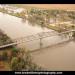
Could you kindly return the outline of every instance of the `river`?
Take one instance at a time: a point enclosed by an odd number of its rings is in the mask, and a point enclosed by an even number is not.
[[[21,18],[17,18],[17,17],[6,14],[4,14],[0,12],[0,29],[4,31],[4,33],[6,33],[10,38],[14,39],[27,36],[30,35],[31,35],[41,32],[48,31],[52,31],[52,30],[45,28],[44,29],[37,25],[38,26],[33,26],[28,24],[28,21],[24,22],[26,23],[22,22],[22,19]]]
[[[14,41],[13,39],[15,39],[19,41],[17,38],[25,37],[30,35],[34,35],[41,32],[48,32],[48,31],[50,32],[55,30],[52,30],[47,28],[42,28],[40,25],[35,25],[35,26],[33,26],[28,23],[27,19],[26,22],[23,22],[23,20],[20,18],[6,14],[0,12],[0,29],[8,36]],[[29,47],[30,49],[36,49],[39,48],[39,40],[36,40],[26,43],[27,48],[29,50]],[[25,47],[25,42],[24,43],[19,44],[19,48],[20,46]],[[32,44],[32,42],[34,43]],[[24,40],[26,40],[24,39]],[[36,45],[34,46],[34,45]],[[21,40],[21,39],[20,39]],[[34,48],[33,48],[34,47]]]
[[[32,56],[34,61],[35,62],[39,65],[45,67],[43,68],[47,68],[49,70],[54,70],[52,71],[57,70],[75,70],[75,58],[74,60],[75,54],[75,42],[71,41],[67,43],[66,44],[54,46],[53,48],[49,47],[51,48],[47,48],[40,50],[42,51],[34,52]],[[34,35],[41,32],[49,32],[47,31],[51,32],[55,30],[52,30],[47,28],[43,28],[37,25],[33,26],[28,24],[28,21],[24,22],[23,23],[21,18],[17,18],[17,17],[6,14],[0,13],[0,29],[5,33],[12,39],[14,39],[24,37],[31,35]],[[61,40],[61,41],[64,40],[62,37],[57,35],[57,36],[52,37],[48,38],[50,37],[42,39],[43,46],[45,47],[46,45],[50,46],[49,45],[56,43]],[[28,48],[31,48],[29,49],[33,48],[34,50],[40,48],[40,39],[36,41],[35,40],[31,42],[29,42],[29,44]],[[26,48],[25,44],[24,45]],[[23,45],[22,43],[21,45]]]

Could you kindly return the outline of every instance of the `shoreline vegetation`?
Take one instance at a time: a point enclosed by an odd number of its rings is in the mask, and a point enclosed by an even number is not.
[[[29,10],[28,8],[27,10],[27,5],[26,8],[24,8],[26,6],[22,5],[16,4],[16,5],[11,4],[10,7],[8,4],[9,8],[8,6],[6,10],[5,8],[7,7],[0,8],[0,12],[8,14],[14,16],[18,17],[23,19],[24,23],[27,19],[28,21],[31,25],[36,25],[36,24],[42,27],[46,27],[54,30],[58,32],[60,32],[68,30],[72,28],[72,26],[75,26],[74,24],[75,22],[74,23],[75,15],[74,17],[75,13],[74,11],[59,10],[57,9],[48,10],[50,9],[41,9],[37,8],[37,9],[33,7],[30,7],[30,9],[28,5]],[[15,12],[17,11],[14,12],[15,5],[17,8],[18,10],[19,7],[24,9],[22,12]],[[11,7],[13,7],[12,11],[11,8]],[[59,22],[58,23],[58,24],[55,23]],[[67,22],[69,22],[69,26],[68,23]],[[63,22],[62,24],[60,23]],[[65,22],[67,23],[64,23]]]
[[[17,45],[9,47],[1,49],[0,50],[0,71],[34,71],[43,70],[43,69],[33,62],[32,63],[32,59],[30,53],[25,49],[21,49],[17,47]],[[8,44],[13,42],[12,41],[6,34],[5,34],[0,30],[0,46]]]
[[[1,49],[0,50],[0,71],[34,71],[43,70],[43,69],[33,62],[30,54],[26,49],[21,49],[17,47],[17,45],[9,47]],[[8,36],[6,35],[1,31],[0,32],[0,45],[4,45],[9,43],[13,43],[12,42]]]
[[[1,29],[0,32],[0,46],[5,45],[10,43],[14,43],[13,42],[6,34],[5,35]]]
[[[30,54],[28,51],[24,51],[27,49],[20,49],[16,47],[12,46],[14,47],[11,47],[6,49],[0,50],[0,71],[35,71],[44,70],[44,69],[33,62]]]

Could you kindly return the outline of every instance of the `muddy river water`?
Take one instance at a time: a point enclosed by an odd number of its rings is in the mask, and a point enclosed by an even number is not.
[[[75,55],[75,42],[73,41],[69,41],[71,42],[65,43],[66,44],[56,46],[43,49],[37,52],[34,52],[32,55],[34,63],[35,62],[41,66],[43,66],[43,67],[48,69],[49,70],[75,70],[75,57],[74,59]],[[7,14],[0,13],[0,29],[5,33],[12,39],[14,39],[27,36],[36,34],[42,32],[46,32],[50,31],[49,32],[53,31],[53,30],[45,28],[43,28],[39,26],[38,25],[34,26],[28,24],[28,21],[24,22],[23,23],[21,18],[16,18],[18,17],[11,16]],[[50,45],[48,44],[53,44],[60,40],[64,40],[59,36],[53,36],[55,37],[46,38],[42,40],[43,46]],[[41,41],[39,40],[35,41],[35,40],[29,43],[31,45],[27,47],[29,47],[34,49],[39,48],[40,48],[39,42]],[[35,47],[37,48],[34,48]]]

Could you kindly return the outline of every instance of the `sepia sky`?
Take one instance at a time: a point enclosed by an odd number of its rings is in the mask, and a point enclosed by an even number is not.
[[[27,6],[36,7],[40,8],[53,9],[65,9],[68,10],[66,9],[71,10],[75,10],[75,4],[24,4]]]

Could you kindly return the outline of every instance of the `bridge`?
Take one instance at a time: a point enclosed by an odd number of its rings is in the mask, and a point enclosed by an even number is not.
[[[29,35],[31,36],[24,37],[13,39],[12,39],[14,43],[10,43],[5,45],[0,46],[0,50],[1,49],[13,46],[17,45],[16,46],[23,43],[29,42],[33,41],[32,42],[35,40],[40,40],[39,43],[41,49],[42,47],[42,39],[50,37],[57,36],[58,34],[58,36],[68,33],[68,36],[69,38],[72,37],[72,32],[75,32],[75,30],[71,30],[67,31],[59,33],[54,31],[50,32],[44,32],[38,33],[34,35]],[[64,42],[63,40],[62,44]],[[24,44],[24,46],[25,46],[25,45]]]

